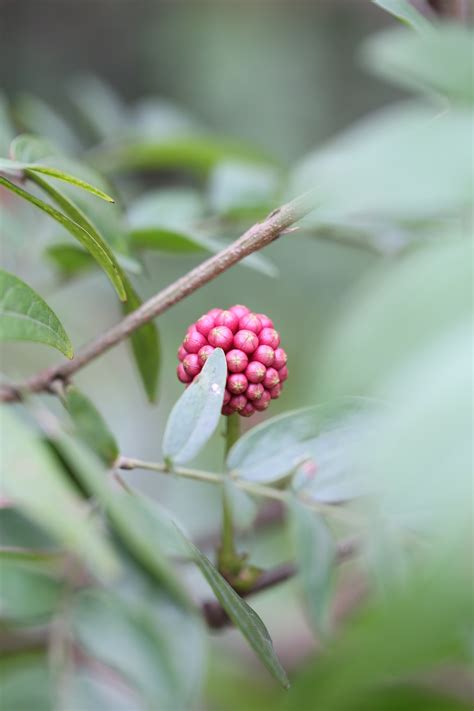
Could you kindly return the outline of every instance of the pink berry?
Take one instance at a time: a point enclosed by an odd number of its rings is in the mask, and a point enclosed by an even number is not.
[[[235,411],[233,407],[229,404],[224,404],[221,410],[221,412],[222,414],[228,416],[234,414]]]
[[[228,404],[232,396],[229,390],[225,389],[224,393],[223,404],[226,405]]]
[[[285,351],[281,348],[277,348],[274,353],[275,357],[274,358],[273,366],[278,370],[282,368],[286,365],[287,361],[287,355]]]
[[[259,340],[261,345],[268,345],[274,349],[278,348],[280,342],[280,338],[276,330],[272,328],[263,328],[259,335]]]
[[[250,312],[250,310],[245,306],[239,304],[239,305],[232,306],[229,310],[236,315],[239,319],[246,314]]]
[[[288,369],[286,366],[282,366],[284,367],[278,370],[278,371],[280,382],[283,383],[288,377]]]
[[[215,322],[215,326],[225,326],[231,330],[234,334],[237,330],[239,325],[239,320],[237,316],[232,312],[228,310],[224,310],[216,317]]]
[[[214,350],[214,348],[210,345],[205,345],[198,351],[198,356],[201,366],[203,366],[206,361],[211,354]]]
[[[209,311],[208,311],[207,315],[214,319],[221,313],[222,309],[218,308],[214,308]]]
[[[182,363],[180,363],[177,367],[177,375],[179,380],[183,383],[189,383],[193,380],[192,379],[185,371]]]
[[[248,313],[240,318],[239,324],[239,328],[242,329],[249,330],[257,334],[262,330],[262,324],[260,320],[256,314],[252,313]]]
[[[182,346],[180,346],[177,354],[179,360],[182,361],[185,357],[187,354],[187,353],[186,349]]]
[[[234,344],[236,348],[243,351],[247,354],[253,353],[258,346],[259,342],[257,335],[253,332],[245,329],[237,332],[234,337]]]
[[[207,314],[202,316],[197,320],[196,324],[196,330],[204,336],[206,337],[214,326],[215,326],[215,322],[214,318]]]
[[[202,366],[201,365],[198,355],[190,353],[192,354],[187,354],[182,363],[184,369],[189,376],[193,379],[200,371]]]
[[[229,406],[233,408],[233,410],[238,412],[242,411],[247,404],[247,398],[243,395],[234,395],[229,402]]]
[[[215,347],[219,347],[226,351],[231,347],[234,337],[232,331],[228,327],[224,326],[219,326],[213,328],[210,332],[208,338],[209,344]]]
[[[270,392],[271,399],[276,399],[280,396],[282,388],[282,384],[276,384],[275,386],[271,388],[269,392]]]
[[[268,368],[263,382],[264,387],[268,389],[272,388],[280,382],[279,374],[277,370],[273,368]]]
[[[250,400],[254,401],[255,400],[260,400],[264,392],[264,386],[260,383],[256,384],[252,383],[248,387],[246,393],[246,397]]]
[[[258,383],[262,382],[265,376],[266,372],[265,366],[262,363],[255,361],[250,362],[245,371],[245,374],[249,382],[254,383]]]
[[[200,333],[196,330],[192,331],[188,331],[183,342],[183,346],[188,353],[197,353],[206,343],[206,338]]]
[[[256,410],[261,411],[262,411],[268,408],[271,398],[271,396],[268,390],[264,390],[264,391],[260,399],[258,400],[253,401],[253,405]]]
[[[243,373],[234,373],[227,377],[227,389],[235,395],[243,394],[247,388],[248,384],[247,379]]]
[[[268,367],[272,365],[274,360],[274,349],[267,345],[259,345],[253,355],[253,360],[257,361]]]
[[[263,328],[273,328],[274,326],[273,322],[269,317],[264,314],[260,313],[257,314],[257,315],[261,322]]]
[[[236,349],[231,349],[226,355],[227,366],[229,371],[233,373],[238,373],[243,372],[246,368],[248,364],[248,359],[247,355],[243,351]]]
[[[252,404],[248,402],[245,406],[240,412],[240,415],[244,417],[250,417],[255,411],[255,409]]]

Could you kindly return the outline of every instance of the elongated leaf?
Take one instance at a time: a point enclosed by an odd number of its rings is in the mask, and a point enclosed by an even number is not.
[[[322,639],[326,638],[330,629],[329,606],[332,589],[334,564],[336,548],[332,535],[322,517],[296,501],[292,500],[290,506],[291,515],[290,523],[298,572],[310,617],[315,630]]]
[[[38,620],[52,615],[60,601],[61,593],[61,585],[52,578],[37,570],[33,567],[10,560],[1,559],[0,611],[0,618],[8,620],[27,621]]]
[[[149,140],[141,141],[112,149],[105,149],[96,155],[96,160],[99,166],[106,170],[136,170],[177,168],[192,171],[199,175],[207,173],[216,163],[225,158],[235,158],[259,164],[268,163],[268,158],[254,149],[228,141],[224,141],[207,136],[185,136],[171,138],[158,142]]]
[[[163,453],[165,458],[177,464],[186,462],[195,457],[216,429],[221,411],[227,374],[227,366],[224,354],[221,348],[216,348],[206,362],[201,372],[179,399],[171,411],[166,427],[163,440]]]
[[[57,154],[57,149],[49,141],[42,137],[31,134],[19,134],[12,142],[10,146],[10,154],[14,160],[26,164],[38,161]]]
[[[158,327],[152,320],[132,333],[130,339],[134,359],[146,393],[150,402],[154,402],[156,399],[158,382],[161,360],[161,348]],[[122,306],[124,314],[128,314],[138,308],[143,303],[127,277],[123,274],[127,296],[127,300]]]
[[[29,164],[26,168],[26,172],[29,176],[33,172],[47,175],[56,179],[67,182],[77,187],[79,187],[104,200],[110,203],[114,203],[115,201],[111,196],[87,182],[76,177],[63,172],[63,171],[47,166],[43,166],[35,164]]]
[[[167,537],[170,525],[161,510],[144,497],[115,491],[108,485],[105,468],[93,453],[71,437],[63,433],[53,439],[54,445],[88,491],[100,501],[111,519],[114,530],[125,547],[146,572],[161,585],[167,588],[177,602],[186,608],[190,608],[190,602],[187,594],[176,577],[173,570],[164,553],[164,547],[161,543],[162,536]]]
[[[262,482],[276,481],[286,476],[294,470],[297,465],[307,457],[312,457],[308,444],[316,435],[319,431],[323,420],[324,410],[318,406],[294,411],[271,419],[252,429],[242,436],[230,451],[226,461],[227,468],[240,478]]]
[[[4,655],[0,662],[0,681],[2,706],[5,710],[26,711],[33,708],[37,711],[51,711],[55,703],[55,696],[53,682],[46,652],[23,652],[18,654]]]
[[[56,145],[62,149],[69,153],[77,153],[83,149],[77,136],[61,114],[57,112],[55,108],[38,97],[31,94],[23,93],[18,98],[14,105],[15,116],[17,117],[21,127],[30,133],[46,137]]]
[[[220,574],[211,563],[190,541],[186,539],[187,546],[196,564],[212,589],[216,597],[232,621],[240,630],[256,653],[259,658],[276,680],[285,688],[289,688],[289,682],[285,672],[275,653],[270,635],[263,622],[251,607],[243,600]]]
[[[100,413],[89,399],[75,387],[70,387],[66,389],[65,400],[65,404],[74,423],[77,434],[85,443],[89,448],[93,450],[106,465],[111,465],[117,458],[119,451],[117,443]]]
[[[4,406],[1,411],[2,430],[4,442],[4,448],[1,459],[2,472],[0,480],[4,494],[12,499],[25,513],[68,548],[82,557],[85,564],[104,580],[112,580],[117,574],[120,567],[112,549],[103,537],[96,523],[84,508],[83,503],[76,495],[72,485],[64,475],[57,460],[40,436]]]
[[[21,340],[38,342],[53,346],[69,358],[73,358],[73,348],[68,336],[56,315],[43,299],[28,285],[13,274],[0,270],[0,341]]]
[[[106,243],[97,239],[97,235],[90,234],[81,224],[55,209],[50,205],[0,175],[0,184],[34,205],[54,219],[69,231],[94,257],[106,272],[114,285],[120,298],[124,300],[126,295],[121,276],[121,271],[111,250]],[[48,183],[42,180],[39,175],[35,175],[35,182],[48,192],[56,202],[70,213],[77,210],[66,197],[57,191]]]
[[[424,32],[430,29],[434,29],[430,22],[419,12],[409,0],[372,0],[372,2],[388,12],[405,24],[420,32]]]
[[[80,247],[73,244],[60,243],[48,246],[43,253],[54,265],[60,275],[66,279],[73,277],[88,270],[96,265],[96,263],[91,254]]]
[[[474,88],[472,78],[472,58],[474,51],[474,32],[466,26],[446,23],[420,35],[403,28],[396,28],[382,32],[368,39],[363,45],[362,59],[369,70],[400,87],[431,94],[436,93],[447,97],[454,103],[474,105]]]
[[[180,679],[172,662],[171,652],[159,625],[155,624],[146,607],[142,605],[121,602],[118,598],[105,592],[89,590],[79,595],[73,609],[73,625],[75,633],[81,644],[88,652],[125,676],[145,697],[151,705],[166,709],[177,708],[180,688]]]

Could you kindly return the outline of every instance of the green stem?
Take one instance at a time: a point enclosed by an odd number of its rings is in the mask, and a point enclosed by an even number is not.
[[[234,564],[237,559],[237,555],[235,545],[231,503],[224,484],[222,491],[222,527],[221,546],[219,550],[219,567],[222,572],[233,568]],[[226,417],[225,446],[225,458],[231,448],[238,439],[240,435],[240,424],[239,415],[236,413]]]

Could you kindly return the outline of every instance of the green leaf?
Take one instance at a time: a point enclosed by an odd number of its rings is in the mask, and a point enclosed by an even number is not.
[[[64,403],[73,421],[77,435],[106,465],[111,466],[118,456],[119,450],[117,443],[100,413],[89,399],[75,387],[68,387],[65,392]]]
[[[293,471],[301,461],[312,456],[308,444],[318,433],[324,420],[322,407],[312,407],[293,411],[273,418],[257,426],[245,433],[231,449],[227,458],[226,466],[236,477],[259,482],[269,482],[276,481],[285,477]]]
[[[165,555],[164,547],[161,543],[161,537],[168,541],[170,524],[160,508],[141,495],[125,494],[112,490],[107,481],[105,468],[92,452],[68,435],[62,433],[53,439],[54,445],[88,491],[102,503],[111,520],[113,528],[126,549],[148,574],[162,586],[164,586],[183,607],[189,608],[190,604],[188,596],[181,585]]]
[[[214,432],[218,424],[221,411],[227,374],[227,364],[222,349],[216,348],[206,362],[201,372],[181,396],[171,411],[166,427],[163,440],[163,453],[166,459],[178,464],[184,463],[195,457]]]
[[[121,99],[115,92],[110,85],[101,80],[98,76],[85,74],[69,80],[65,90],[73,102],[76,109],[84,118],[94,133],[94,137],[103,140],[108,140],[122,133],[125,127],[127,118],[127,108]]]
[[[111,149],[104,149],[96,154],[95,159],[98,165],[105,171],[182,169],[191,171],[199,175],[206,174],[216,163],[226,158],[235,158],[258,164],[269,163],[268,158],[255,150],[239,144],[202,135],[195,136],[172,137],[167,140],[157,141],[148,140],[135,142]]]
[[[35,164],[26,166],[25,172],[31,178],[31,172],[43,174],[71,184],[77,187],[79,187],[109,203],[115,203],[114,199],[106,193],[85,181],[52,167],[39,165]]]
[[[126,294],[123,283],[121,270],[110,248],[100,237],[97,233],[91,233],[84,228],[81,223],[85,219],[78,210],[64,195],[57,191],[46,181],[40,178],[39,175],[33,174],[35,182],[49,194],[70,216],[58,211],[50,205],[24,190],[0,175],[0,184],[37,207],[61,224],[87,249],[106,272],[115,287],[120,298],[125,300]]]
[[[217,164],[213,170],[209,180],[208,195],[211,211],[218,214],[231,215],[238,215],[257,210],[268,212],[275,203],[278,187],[278,175],[273,168],[266,166],[253,166],[245,163],[234,161],[224,161]]]
[[[55,704],[54,691],[47,655],[42,652],[25,652],[15,655],[4,655],[0,662],[0,681],[2,706],[5,711],[42,711],[51,711]]]
[[[82,501],[77,497],[73,486],[68,480],[53,453],[38,433],[21,421],[8,407],[4,406],[1,411],[4,440],[4,449],[1,460],[2,471],[0,480],[4,494],[8,497],[31,518],[65,546],[80,556],[85,564],[97,575],[104,580],[113,580],[118,572],[118,562],[110,545],[104,538],[97,523],[86,510]]]
[[[37,570],[32,566],[2,559],[1,564],[0,609],[0,617],[4,620],[32,623],[51,616],[60,602],[62,591],[61,585],[52,578]]]
[[[405,24],[411,27],[421,33],[434,29],[432,24],[417,10],[409,0],[372,0],[372,2],[388,12]]]
[[[242,633],[256,653],[259,658],[276,680],[285,688],[289,688],[288,678],[275,653],[270,636],[263,622],[251,607],[243,600],[220,574],[211,563],[189,540],[185,539],[186,544],[196,564],[212,589],[216,597],[232,621]]]
[[[155,402],[157,393],[157,389],[161,360],[161,349],[159,333],[157,326],[152,320],[133,332],[129,337],[135,362],[146,393],[150,402]],[[133,287],[129,279],[123,275],[127,296],[127,301],[122,305],[123,313],[128,314],[140,307],[142,303],[142,301]]]
[[[10,154],[14,160],[26,164],[32,163],[56,154],[57,150],[49,141],[39,136],[31,134],[21,134],[12,141],[10,148]]]
[[[430,31],[419,35],[404,29],[398,28],[382,32],[369,39],[363,46],[362,58],[365,64],[371,71],[401,87],[430,94],[435,93],[449,98],[453,102],[474,105],[474,85],[472,79],[472,58],[474,51],[474,32],[466,26],[453,24],[443,24]]]
[[[62,277],[67,279],[87,271],[95,265],[96,263],[90,253],[75,245],[63,243],[51,245],[46,248],[44,254],[55,266]]]
[[[73,348],[68,336],[56,315],[43,299],[29,286],[13,274],[0,270],[0,341],[27,340],[47,344],[57,349],[69,358],[73,358]]]
[[[460,106],[440,112],[431,106],[417,102],[405,102],[389,106],[364,118],[335,139],[305,158],[296,168],[292,177],[292,189],[296,195],[316,185],[321,195],[321,203],[302,224],[318,226],[335,220],[350,222],[363,216],[367,221],[386,222],[394,224],[414,223],[455,215],[468,208],[472,200],[472,162],[464,149],[470,144],[472,129],[472,111]]]
[[[137,698],[137,693],[128,688],[122,678],[120,686],[116,683],[116,679],[107,680],[100,671],[88,670],[78,670],[70,680],[67,686],[65,707],[71,709],[83,709],[89,711],[145,711],[144,707]]]
[[[348,394],[359,395],[377,394],[378,384],[387,377],[417,350],[426,348],[448,327],[469,317],[472,276],[472,247],[469,240],[459,240],[446,236],[446,241],[408,254],[395,265],[380,265],[351,291],[342,307],[342,313],[327,336],[324,350],[321,355],[314,393],[323,400],[331,400]]]
[[[199,191],[189,188],[170,188],[148,191],[133,202],[127,213],[129,224],[133,230],[140,230],[152,227],[158,227],[171,231],[180,232],[188,228],[204,217],[205,211],[204,201]]]
[[[34,95],[25,93],[20,96],[14,105],[14,111],[19,123],[27,132],[47,138],[55,145],[68,152],[74,153],[83,149],[76,135],[62,116],[46,102]]]
[[[77,637],[87,652],[121,673],[141,691],[149,702],[162,708],[173,708],[180,684],[169,658],[169,651],[157,625],[153,624],[144,607],[135,609],[129,603],[124,604],[115,596],[99,591],[90,590],[79,595],[73,610],[73,626]]]
[[[298,571],[298,578],[301,583],[311,621],[316,632],[323,640],[327,637],[330,631],[330,609],[331,595],[333,588],[333,577],[336,549],[333,537],[322,517],[294,500],[290,501],[290,529],[293,537],[295,557]]]
[[[27,549],[38,548],[45,552],[51,551],[53,554],[58,547],[51,537],[43,529],[38,526],[30,519],[24,516],[22,512],[14,508],[6,507],[0,507],[0,539],[3,546],[13,549]]]

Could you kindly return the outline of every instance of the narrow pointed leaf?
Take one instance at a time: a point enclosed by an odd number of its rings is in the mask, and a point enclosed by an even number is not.
[[[66,547],[77,554],[91,570],[104,580],[114,579],[119,571],[119,564],[114,552],[108,542],[104,539],[99,527],[93,519],[64,473],[58,460],[40,435],[17,417],[9,407],[3,406],[1,414],[3,449],[0,464],[2,469],[0,479],[3,494],[13,500],[15,504],[32,519]]]
[[[190,602],[187,594],[183,588],[165,554],[165,546],[160,542],[163,536],[169,538],[168,532],[170,525],[161,510],[146,498],[138,494],[126,494],[112,489],[107,481],[107,471],[98,458],[78,441],[63,432],[53,439],[54,445],[86,489],[100,501],[111,520],[113,529],[126,549],[142,568],[156,581],[170,592],[175,600],[186,608],[190,608]]]
[[[388,12],[405,24],[420,32],[425,32],[426,30],[433,29],[432,25],[414,6],[409,0],[372,0],[372,2]]]
[[[55,168],[34,164],[28,164],[26,171],[28,175],[32,172],[37,173],[44,174],[49,176],[69,183],[83,189],[92,194],[110,203],[116,202],[113,198],[103,191],[87,182]]]
[[[117,458],[119,451],[117,443],[115,439],[102,416],[93,403],[82,393],[75,387],[71,387],[67,389],[65,396],[65,405],[74,423],[76,432],[80,439],[91,448],[106,465],[112,465]]]
[[[73,349],[70,340],[61,323],[55,314],[45,301],[28,285],[13,274],[0,270],[0,341],[26,340],[47,344],[57,349],[69,358],[73,358]]]
[[[222,349],[216,348],[206,362],[201,372],[178,400],[172,410],[167,423],[163,440],[163,453],[166,459],[176,463],[184,463],[195,457],[214,432],[217,426],[221,412],[227,373],[227,364]]]
[[[212,589],[216,597],[232,621],[245,637],[259,658],[276,680],[285,688],[289,688],[289,682],[285,672],[274,650],[271,638],[263,622],[255,612],[235,591],[210,562],[190,541],[186,539],[187,546],[196,564]]]
[[[133,356],[146,393],[150,402],[154,402],[156,399],[158,382],[161,360],[161,348],[158,327],[154,322],[150,321],[135,331],[130,336],[130,340]],[[137,309],[143,303],[133,287],[129,279],[124,275],[124,279],[127,296],[127,301],[123,303],[122,308],[124,314],[126,315]]]
[[[29,177],[56,202],[65,214],[57,211],[53,207],[11,183],[9,187],[21,197],[27,199],[62,224],[90,253],[108,275],[121,300],[126,300],[126,294],[122,271],[111,248],[100,235],[95,227],[79,208],[67,197],[52,186],[48,181],[43,179],[38,175],[29,173]],[[0,175],[0,185],[2,180]]]

